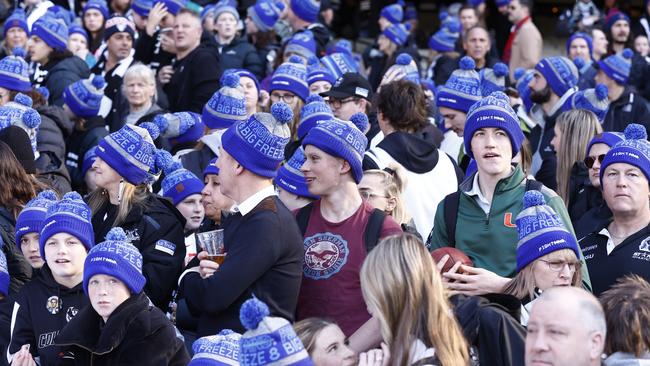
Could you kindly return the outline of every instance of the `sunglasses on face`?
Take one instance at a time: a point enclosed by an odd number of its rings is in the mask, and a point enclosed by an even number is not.
[[[600,154],[602,155],[594,156],[587,156],[584,160],[585,165],[590,169],[592,168],[596,160],[600,163],[601,165],[605,157],[605,154]]]

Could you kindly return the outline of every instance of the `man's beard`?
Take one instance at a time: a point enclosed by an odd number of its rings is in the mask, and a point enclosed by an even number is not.
[[[534,103],[539,104],[543,104],[549,101],[552,93],[551,89],[549,85],[547,85],[543,90],[537,91],[531,89],[530,100]]]

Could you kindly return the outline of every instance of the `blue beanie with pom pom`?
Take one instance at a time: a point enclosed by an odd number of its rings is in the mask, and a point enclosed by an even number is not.
[[[98,115],[106,84],[104,77],[100,75],[93,75],[86,79],[79,80],[71,84],[64,90],[63,95],[64,102],[76,116],[84,118],[90,118]]]
[[[298,139],[303,139],[312,128],[316,126],[319,121],[333,119],[333,114],[329,106],[320,95],[310,95],[307,99],[307,103],[302,107],[300,123],[298,126],[297,133]]]
[[[271,93],[275,90],[287,91],[293,93],[297,96],[304,102],[307,98],[309,94],[309,90],[307,82],[307,69],[301,58],[295,55],[292,55],[287,62],[281,64],[272,75],[269,88]]]
[[[47,211],[40,234],[39,242],[40,246],[41,257],[46,260],[44,247],[49,238],[58,233],[66,233],[75,237],[85,246],[86,250],[90,250],[94,245],[94,233],[91,220],[92,214],[90,207],[86,204],[81,196],[77,192],[73,191],[65,194],[61,200],[50,205]]]
[[[26,93],[32,90],[31,82],[29,76],[29,66],[25,60],[26,51],[23,48],[17,47],[12,50],[12,55],[7,56],[0,60],[0,87],[10,90]]]
[[[51,13],[46,13],[35,21],[32,27],[30,35],[37,36],[43,40],[47,45],[56,50],[65,50],[67,46],[67,40],[69,35],[67,26],[63,20],[55,18]]]
[[[307,81],[308,85],[312,84],[319,81],[325,81],[333,85],[335,83],[336,79],[330,70],[322,66],[317,58],[313,57],[308,60],[307,69],[308,72],[307,77]]]
[[[565,103],[563,107],[564,110],[577,109],[584,109],[592,112],[597,116],[598,120],[602,123],[607,113],[609,107],[608,90],[605,84],[598,84],[595,88],[582,90],[573,94],[570,98],[569,103]]]
[[[207,166],[204,169],[203,174],[203,178],[205,181],[206,176],[209,175],[219,175],[219,168],[217,167],[217,163],[218,157],[214,157],[216,158],[211,159]]]
[[[308,30],[302,32],[294,34],[285,45],[284,54],[285,59],[289,58],[293,54],[297,55],[307,60],[316,56],[317,48],[316,41],[312,32]]]
[[[229,329],[223,329],[216,335],[202,337],[196,340],[192,345],[193,356],[188,366],[240,366],[239,353],[241,334],[235,332]]]
[[[636,123],[631,123],[626,127],[624,133],[626,139],[618,143],[611,149],[607,153],[601,165],[600,172],[601,187],[602,186],[606,168],[610,165],[616,163],[625,163],[639,168],[643,173],[648,181],[650,181],[650,143],[647,139],[647,133],[644,126]]]
[[[3,34],[6,39],[7,32],[12,28],[16,27],[21,28],[29,37],[29,28],[26,19],[26,14],[23,8],[17,7],[5,21],[3,25]]]
[[[124,179],[128,182],[135,185],[154,182],[153,176],[156,172],[155,159],[155,153],[156,149],[153,140],[157,138],[160,132],[157,126],[152,123],[145,122],[139,126],[126,124],[119,130],[110,134],[102,139],[99,143],[97,149],[97,156],[103,160],[112,168]]]
[[[544,77],[552,91],[558,96],[562,96],[570,89],[576,86],[578,82],[579,74],[578,70],[574,63],[566,57],[554,56],[544,58],[536,64],[535,69]]]
[[[522,211],[517,215],[516,222],[518,233],[518,238],[516,258],[517,264],[517,273],[524,268],[530,263],[552,252],[563,249],[570,249],[575,253],[576,259],[580,259],[580,251],[575,236],[566,228],[564,223],[553,209],[553,208],[547,205],[543,194],[539,191],[535,190],[531,190],[524,193]]]
[[[631,68],[633,53],[631,49],[627,48],[620,54],[615,54],[597,62],[601,70],[609,77],[621,85],[627,84]]]
[[[395,72],[399,74],[399,76],[395,76],[393,80],[395,81],[400,80],[405,80],[410,81],[416,84],[420,84],[420,77],[417,65],[413,62],[413,58],[407,53],[402,53],[397,56],[395,64],[390,67],[387,71],[386,74],[394,73]]]
[[[158,154],[163,156],[156,159],[163,161],[162,166],[165,176],[161,184],[163,196],[171,199],[174,205],[177,205],[189,196],[196,194],[200,194],[204,186],[203,182],[190,171],[183,168],[179,162],[173,161],[170,153],[164,150],[158,150]]]
[[[226,72],[221,79],[221,89],[217,90],[203,108],[202,119],[205,125],[211,129],[226,129],[238,121],[244,121],[247,115],[246,111],[245,98],[244,92],[240,85],[240,76],[235,72]]]
[[[289,366],[314,366],[300,339],[295,332],[292,326],[286,319],[278,317],[271,317],[269,308],[265,303],[254,297],[245,301],[240,308],[240,322],[247,330],[242,336],[240,342],[240,360],[241,366],[260,366],[266,364],[257,360],[274,360],[273,364]]]
[[[58,200],[58,198],[55,192],[51,190],[46,190],[41,192],[34,198],[27,203],[18,216],[16,220],[15,231],[15,243],[20,250],[21,240],[24,235],[30,233],[40,233],[47,213],[48,208]]]
[[[153,122],[158,128],[160,132],[160,136],[167,139],[172,146],[188,142],[196,143],[204,134],[205,130],[205,126],[200,115],[193,112],[177,112],[175,113],[168,113],[160,114],[155,117]]]
[[[411,27],[411,23],[402,24],[398,23],[396,24],[392,24],[385,29],[382,34],[386,37],[392,42],[399,46],[403,46],[406,42],[408,38]]]
[[[312,199],[318,199],[319,197],[310,193],[308,189],[304,174],[300,169],[306,160],[303,148],[299,147],[290,159],[278,169],[277,175],[274,181],[276,185],[285,190],[300,197],[304,197]]]
[[[456,43],[460,36],[460,31],[461,25],[456,19],[452,19],[431,36],[428,43],[429,48],[435,51],[442,52],[450,52],[454,51]]]
[[[37,149],[37,131],[41,121],[41,117],[39,113],[32,108],[32,99],[27,95],[19,93],[15,96],[13,101],[7,103],[0,107],[0,118],[4,119],[4,122],[8,122],[12,125],[22,128],[27,134],[29,136],[33,152],[36,153]]]
[[[481,83],[481,96],[487,96],[497,91],[505,91],[506,77],[509,72],[508,66],[506,64],[498,62],[491,68],[485,68],[481,70],[479,74]]]
[[[238,122],[227,129],[222,137],[222,148],[246,169],[260,176],[270,178],[275,177],[279,165],[284,159],[284,149],[289,140],[291,133],[288,124],[293,118],[293,112],[288,105],[282,102],[272,104],[271,113],[255,113],[244,122]]]
[[[438,107],[446,107],[455,110],[467,113],[472,105],[481,99],[480,79],[479,75],[475,70],[475,62],[470,56],[465,56],[458,61],[460,68],[454,71],[443,87],[442,85],[436,97]]]
[[[84,291],[88,294],[89,282],[93,276],[100,274],[111,276],[116,278],[123,282],[132,294],[138,294],[143,290],[146,280],[142,273],[143,258],[140,252],[134,245],[127,241],[127,236],[123,229],[119,227],[114,227],[106,234],[105,241],[98,244],[90,250],[84,262],[83,281],[83,285]]]
[[[403,19],[404,13],[403,7],[405,6],[404,2],[401,0],[394,4],[388,5],[382,8],[380,13],[380,17],[383,17],[389,21],[390,23],[395,24],[401,23]]]
[[[367,139],[363,132],[351,122],[347,122],[334,119],[322,121],[309,131],[301,143],[303,147],[310,145],[314,146],[330,155],[341,158],[347,161],[351,167],[353,178],[358,185],[363,175],[362,162],[367,144]]]

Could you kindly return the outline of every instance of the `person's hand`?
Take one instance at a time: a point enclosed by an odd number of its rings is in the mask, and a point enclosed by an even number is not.
[[[171,79],[174,73],[173,67],[170,65],[166,65],[168,66],[164,66],[159,70],[158,75],[158,81],[159,81],[161,85],[165,85],[170,82]]]
[[[270,102],[270,97],[269,93],[265,90],[261,90],[259,94],[258,102],[258,106],[259,106],[261,110],[268,110]]]
[[[29,350],[29,344],[22,346],[20,350],[14,355],[13,360],[11,364],[13,366],[35,366],[36,364]]]
[[[219,268],[219,264],[208,259],[208,253],[205,251],[201,251],[197,256],[200,261],[199,264],[199,272],[202,278],[204,279],[208,278],[214,274]]]
[[[171,32],[167,32],[161,35],[161,46],[162,50],[169,53],[176,54],[177,52],[175,42],[172,36]]]
[[[163,2],[158,2],[151,9],[147,18],[145,30],[147,34],[151,37],[153,36],[157,28],[164,17],[169,13],[167,8]]]
[[[381,345],[381,349],[375,349],[365,352],[359,353],[359,359],[358,366],[386,366],[390,364],[390,352],[388,346],[382,342]]]
[[[510,279],[498,275],[486,269],[463,265],[457,262],[449,271],[443,274],[443,282],[447,288],[453,293],[459,293],[471,296],[487,294],[488,293],[498,293],[502,292],[504,287],[509,283]]]

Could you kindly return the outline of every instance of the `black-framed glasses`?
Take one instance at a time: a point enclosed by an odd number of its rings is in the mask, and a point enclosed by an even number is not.
[[[581,267],[581,262],[577,261],[573,262],[559,261],[549,261],[540,259],[540,261],[544,262],[548,265],[549,269],[555,272],[559,272],[563,270],[565,266],[569,266],[568,267],[571,272],[575,272],[577,270]]]
[[[605,154],[601,154],[597,156],[589,156],[585,157],[584,162],[586,166],[590,169],[592,168],[596,160],[600,163],[601,165],[606,155]]]
[[[341,107],[344,104],[355,101],[358,99],[356,97],[352,97],[341,100],[330,97],[327,101],[328,105],[332,108],[336,108],[337,109]]]
[[[294,100],[297,97],[293,94],[281,94],[273,92],[272,92],[270,96],[272,101],[275,103],[276,102],[281,101],[288,104],[292,104]]]

